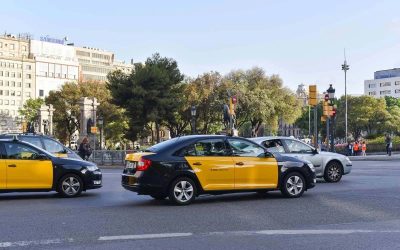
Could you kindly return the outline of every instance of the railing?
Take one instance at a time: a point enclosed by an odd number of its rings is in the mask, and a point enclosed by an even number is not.
[[[125,164],[125,158],[126,154],[133,153],[137,151],[131,150],[94,150],[88,160],[95,163],[100,166],[124,166]]]

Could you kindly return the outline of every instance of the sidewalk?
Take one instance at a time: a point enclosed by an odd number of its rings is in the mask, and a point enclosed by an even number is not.
[[[349,156],[350,160],[353,161],[400,161],[400,154],[392,154],[392,156],[389,156],[385,154],[380,154],[382,155],[376,155],[358,156]]]

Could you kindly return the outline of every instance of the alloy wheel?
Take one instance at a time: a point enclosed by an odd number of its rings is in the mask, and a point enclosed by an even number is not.
[[[194,193],[194,189],[191,183],[187,181],[183,180],[178,182],[177,182],[174,188],[173,193],[175,198],[179,201],[183,203],[187,202],[188,201],[192,198]]]
[[[286,184],[286,188],[289,194],[293,196],[295,196],[302,192],[304,185],[303,181],[299,176],[295,175],[288,178]]]
[[[338,163],[332,163],[328,166],[326,174],[327,176],[327,180],[330,182],[337,182],[341,179],[342,175],[342,173],[341,168]]]
[[[62,182],[62,190],[65,194],[69,196],[73,196],[77,194],[80,190],[81,185],[78,179],[72,176],[71,176],[67,178]]]

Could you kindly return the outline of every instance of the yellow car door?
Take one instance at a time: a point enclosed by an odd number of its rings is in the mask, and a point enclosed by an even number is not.
[[[235,189],[239,190],[248,189],[278,188],[278,165],[275,158],[266,156],[264,148],[263,148],[258,145],[249,141],[236,138],[229,138],[228,142],[232,152],[232,156],[235,166]]]
[[[6,163],[4,159],[0,159],[0,190],[2,189],[6,189]],[[1,147],[0,149],[1,151]]]
[[[204,191],[230,190],[234,190],[234,166],[232,158],[230,157],[225,143],[223,139],[206,139],[197,142],[186,150],[185,155],[185,159],[194,171]]]
[[[51,159],[38,159],[41,151],[38,151],[34,148],[19,142],[5,142],[6,156],[5,162],[6,166],[6,174],[7,178],[6,185],[6,189],[51,189],[53,182],[53,165]]]

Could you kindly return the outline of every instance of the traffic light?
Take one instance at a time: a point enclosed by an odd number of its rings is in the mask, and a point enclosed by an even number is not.
[[[329,105],[328,101],[323,101],[323,116],[327,117],[328,115],[329,117]]]
[[[317,86],[315,85],[309,85],[309,91],[308,104],[311,106],[316,106],[318,104],[317,91]]]

